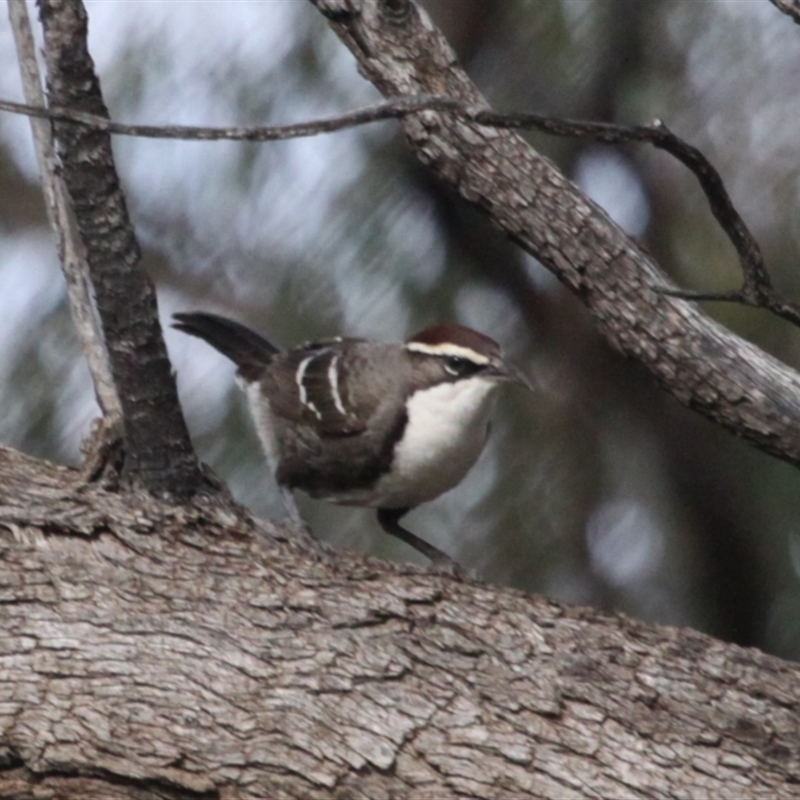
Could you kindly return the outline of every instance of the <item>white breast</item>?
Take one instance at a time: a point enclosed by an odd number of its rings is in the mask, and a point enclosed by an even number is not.
[[[274,418],[269,404],[264,397],[260,385],[254,382],[247,382],[237,377],[237,382],[247,395],[251,411],[260,441],[265,452],[270,470],[274,473],[277,469],[279,461],[279,449],[275,429]]]
[[[408,405],[408,422],[403,436],[396,446],[392,472],[380,478],[369,506],[377,507],[412,507],[435,498],[460,482],[478,458],[486,440],[490,395],[497,383],[478,377],[440,385],[416,392],[410,399]]]

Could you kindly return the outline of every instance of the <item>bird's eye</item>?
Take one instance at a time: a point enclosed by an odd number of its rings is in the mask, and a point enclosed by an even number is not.
[[[464,358],[456,356],[451,356],[446,358],[445,363],[445,368],[447,372],[454,376],[462,376],[469,370],[470,362]]]

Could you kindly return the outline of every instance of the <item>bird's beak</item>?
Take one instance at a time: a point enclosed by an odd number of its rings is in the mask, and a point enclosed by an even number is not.
[[[503,359],[497,359],[492,362],[490,370],[492,375],[499,381],[520,383],[531,391],[535,391],[533,384],[527,376],[517,367],[513,364]]]

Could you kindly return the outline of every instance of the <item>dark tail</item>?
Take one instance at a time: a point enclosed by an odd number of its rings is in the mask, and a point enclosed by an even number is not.
[[[280,351],[263,337],[241,324],[223,317],[207,313],[196,312],[173,314],[174,323],[171,327],[204,340],[235,363],[239,367],[239,371],[246,380],[256,380],[265,367]]]

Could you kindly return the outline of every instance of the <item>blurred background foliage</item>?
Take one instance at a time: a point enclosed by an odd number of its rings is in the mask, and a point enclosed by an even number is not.
[[[414,162],[394,122],[329,135],[271,144],[199,143],[116,138],[118,165],[149,270],[158,285],[162,320],[177,310],[206,309],[236,317],[284,345],[341,333],[396,341],[437,320],[454,319],[493,335],[540,386],[535,397],[509,387],[499,399],[490,445],[468,479],[454,491],[409,516],[409,527],[498,583],[705,631],[792,658],[800,657],[800,481],[797,470],[753,450],[664,395],[646,373],[605,346],[585,309],[533,260],[513,246]],[[443,28],[471,76],[498,109],[640,124],[657,118],[704,151],[724,176],[734,201],[762,244],[773,276],[788,297],[800,298],[798,201],[800,30],[766,0],[703,2],[669,0],[427,0],[424,5]],[[306,0],[250,2],[115,2],[88,2],[91,47],[112,115],[121,121],[210,125],[279,124],[332,114],[379,99],[373,87],[358,76],[352,58]],[[0,440],[37,456],[74,464],[97,406],[71,326],[51,233],[46,229],[27,120],[2,114],[0,129]],[[665,270],[687,289],[723,289],[739,285],[737,261],[690,174],[662,153],[529,135],[532,142],[655,254]],[[229,363],[200,342],[167,329],[167,339],[195,446],[244,503],[263,515],[283,515]],[[319,536],[338,545],[399,560],[417,555],[379,532],[372,513],[302,500],[302,510]],[[800,366],[798,331],[760,312],[714,303],[708,313],[790,365]],[[20,100],[18,73],[8,22],[0,21],[0,97]]]

